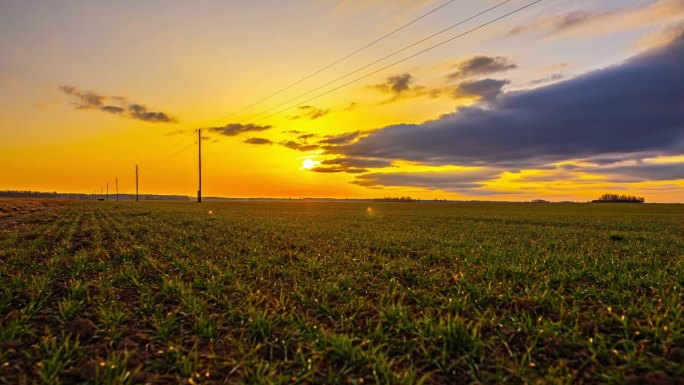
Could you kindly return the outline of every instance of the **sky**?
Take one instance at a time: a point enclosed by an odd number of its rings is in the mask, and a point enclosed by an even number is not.
[[[650,202],[684,202],[684,0],[489,1],[441,0],[202,0],[94,1],[0,0],[0,189],[91,193],[109,184],[111,192],[117,179],[121,193],[135,192],[135,165],[140,165],[140,193],[196,195],[198,185],[197,129],[202,129],[203,192],[205,196],[374,198],[408,196],[419,199],[588,201],[606,193],[638,195]]]

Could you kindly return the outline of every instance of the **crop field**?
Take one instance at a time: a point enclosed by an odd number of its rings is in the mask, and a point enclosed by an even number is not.
[[[287,203],[71,202],[54,209],[27,213],[17,220],[0,222],[0,384],[370,384],[585,383],[684,384],[684,205],[605,204]]]

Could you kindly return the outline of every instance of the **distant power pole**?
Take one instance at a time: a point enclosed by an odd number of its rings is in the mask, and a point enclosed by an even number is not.
[[[135,168],[136,180],[136,202],[140,201],[139,200],[139,191],[138,186],[139,186],[138,182],[139,178],[139,171],[138,166],[137,164]]]
[[[109,197],[108,188],[108,182],[106,182],[106,200],[107,202]]]
[[[115,182],[116,196],[116,200],[118,203],[119,199],[118,184],[118,178],[115,178]]]
[[[202,202],[202,166],[201,145],[202,137],[201,133],[201,129],[198,129],[198,150],[199,168],[199,172],[198,193],[197,202],[200,203]]]

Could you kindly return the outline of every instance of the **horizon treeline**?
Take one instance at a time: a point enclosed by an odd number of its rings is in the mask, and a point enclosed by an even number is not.
[[[645,197],[639,197],[630,195],[618,194],[604,194],[598,199],[592,202],[599,203],[645,203]]]

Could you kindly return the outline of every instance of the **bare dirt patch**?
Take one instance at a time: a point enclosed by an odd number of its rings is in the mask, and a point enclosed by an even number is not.
[[[71,201],[64,199],[48,199],[26,198],[0,198],[0,228],[4,227],[8,227],[31,220],[38,219],[31,214],[36,214],[49,212]]]

